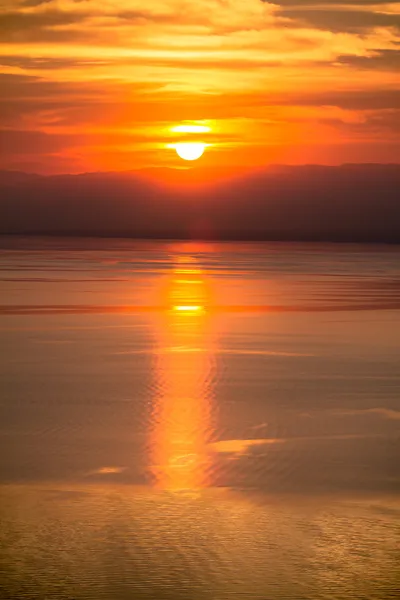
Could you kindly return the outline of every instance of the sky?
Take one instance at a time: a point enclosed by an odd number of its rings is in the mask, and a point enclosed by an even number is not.
[[[349,162],[400,163],[400,77],[400,2],[349,0],[337,3],[325,0],[276,0],[270,3],[257,0],[75,0],[0,0],[0,168],[46,174],[133,170],[155,167],[180,167],[183,163],[172,146],[183,141],[199,141],[208,144],[201,165],[231,169],[268,165],[315,163],[333,165]],[[204,133],[184,134],[172,130],[182,124],[202,125]]]

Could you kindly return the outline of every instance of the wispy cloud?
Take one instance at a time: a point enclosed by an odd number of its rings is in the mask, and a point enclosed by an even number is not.
[[[278,14],[285,16],[294,21],[294,26],[309,26],[332,32],[339,32],[360,33],[377,28],[392,28],[396,30],[400,30],[400,11],[391,10],[389,2],[354,2],[350,0],[342,3],[328,2],[275,2],[279,7]]]

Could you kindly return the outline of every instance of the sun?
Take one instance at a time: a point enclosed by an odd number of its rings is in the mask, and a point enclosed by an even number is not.
[[[185,160],[190,161],[194,161],[200,158],[203,154],[206,148],[206,144],[199,142],[181,142],[183,143],[178,143],[174,146],[177,153],[179,157]]]
[[[205,121],[188,121],[169,127],[169,134],[178,141],[166,145],[166,147],[174,149],[179,157],[186,161],[196,161],[203,155],[205,151],[211,144],[204,141],[203,135],[211,133],[211,127],[209,122]]]

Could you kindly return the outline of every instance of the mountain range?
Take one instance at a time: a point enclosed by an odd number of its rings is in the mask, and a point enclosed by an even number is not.
[[[46,176],[12,171],[0,171],[0,234],[19,234],[155,238],[328,241],[400,243],[400,164],[346,164],[341,166],[272,166],[250,172],[237,169],[223,172],[200,166],[187,169],[154,169],[120,172]]]

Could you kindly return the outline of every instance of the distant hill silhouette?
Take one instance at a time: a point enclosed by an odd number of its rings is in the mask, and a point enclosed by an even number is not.
[[[337,167],[319,166],[273,166],[250,173],[238,172],[235,177],[226,172],[217,174],[210,168],[176,169],[152,169],[122,173],[92,173],[77,175],[42,176],[17,172],[0,171],[0,234],[35,234],[156,238],[180,238],[350,241],[400,243],[400,164],[349,164]]]

